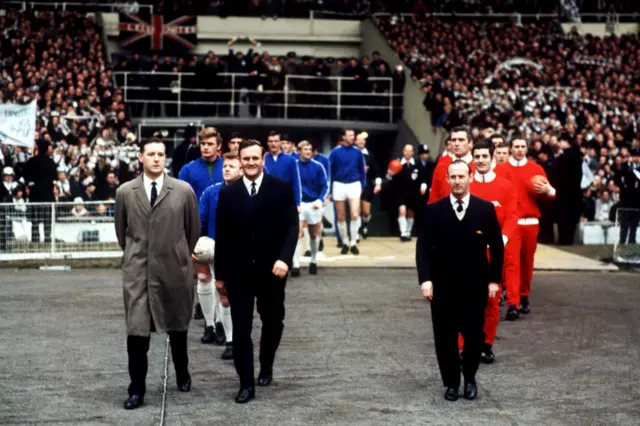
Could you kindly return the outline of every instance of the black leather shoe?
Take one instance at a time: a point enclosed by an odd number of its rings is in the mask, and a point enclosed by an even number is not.
[[[204,344],[211,344],[215,342],[216,340],[216,334],[214,331],[214,327],[212,326],[206,326],[204,330],[203,334],[201,337],[201,342]]]
[[[358,255],[360,254],[359,250],[357,246],[352,246],[350,249],[351,253],[354,255]]]
[[[187,380],[177,382],[177,386],[179,391],[182,392],[188,392],[192,389],[191,388],[192,383],[190,378],[186,379]]]
[[[311,254],[310,250],[309,250],[305,251],[305,252],[303,256],[306,257],[310,257],[311,255]]]
[[[258,377],[258,385],[264,387],[264,386],[268,386],[272,383],[273,377],[271,373],[270,374],[266,374],[260,373]]]
[[[312,275],[317,275],[317,264],[315,263],[310,263],[309,266],[309,274]]]
[[[457,400],[459,396],[458,389],[450,387],[445,391],[444,398],[449,401],[455,401]]]
[[[495,356],[493,352],[492,353],[492,348],[491,346],[487,344],[482,351],[481,354],[480,358],[481,362],[485,363],[486,364],[490,364],[494,362],[495,360]]]
[[[345,255],[349,253],[349,247],[346,245],[342,245],[341,254],[341,255]]]
[[[223,325],[221,322],[217,322],[215,328],[215,333],[216,337],[215,342],[216,345],[221,346],[225,344],[226,342],[226,337]]]
[[[475,383],[466,383],[465,386],[464,397],[469,400],[474,400],[477,396],[477,387]]]
[[[232,344],[228,343],[227,344],[221,356],[221,359],[224,360],[232,360],[233,358],[233,348]]]
[[[514,321],[518,319],[519,317],[519,313],[515,305],[509,305],[508,310],[506,314],[506,320],[509,321]]]
[[[531,313],[530,312],[530,305],[528,296],[522,296],[521,299],[520,304],[520,308],[519,312],[525,314]]]
[[[130,410],[135,409],[143,405],[144,403],[144,395],[137,394],[133,394],[129,396],[129,397],[124,403],[124,409]]]
[[[235,398],[235,402],[240,404],[249,402],[250,400],[255,398],[255,388],[251,387],[252,388],[241,388],[237,394]]]

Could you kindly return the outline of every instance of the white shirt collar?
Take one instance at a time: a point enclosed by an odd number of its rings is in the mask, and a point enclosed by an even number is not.
[[[468,153],[464,156],[459,158],[454,155],[451,155],[451,157],[454,161],[457,160],[462,160],[466,162],[468,164],[470,164],[473,158],[471,154],[472,153]]]
[[[368,150],[366,147],[364,148],[361,149],[361,150],[364,156],[365,155],[369,155]]]
[[[277,153],[279,154],[273,155],[275,154],[269,153],[269,154],[275,162],[276,161],[277,161],[280,155],[285,153],[282,150]]]
[[[158,194],[159,195],[162,189],[164,181],[164,173],[160,175],[157,179],[153,180],[150,179],[147,175],[143,173],[143,184],[149,200],[151,200],[151,198],[152,182],[156,182],[157,195]]]
[[[456,210],[458,207],[458,199],[453,196],[453,194],[450,194],[450,201],[454,210],[455,213],[459,220],[462,220],[464,216],[469,205],[470,195],[470,193],[467,193],[461,200],[463,209],[460,213]]]
[[[511,165],[515,167],[520,167],[524,166],[527,162],[527,158],[526,157],[519,161],[512,157],[509,157],[509,160],[508,160]]]
[[[485,174],[479,173],[477,170],[474,175],[474,180],[478,182],[485,183],[491,182],[495,179],[496,175],[495,172],[491,171]]]
[[[408,162],[403,156],[402,159],[400,161],[402,165],[407,164],[407,162],[412,165],[415,165],[415,161],[413,157],[408,160]]]
[[[251,189],[253,181],[249,180],[246,176],[243,176],[243,181],[246,188],[249,194],[251,194]],[[256,194],[259,192],[264,175],[263,171],[255,181],[256,187]]]

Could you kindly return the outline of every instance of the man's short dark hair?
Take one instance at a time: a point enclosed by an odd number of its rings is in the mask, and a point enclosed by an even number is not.
[[[527,138],[521,133],[515,133],[511,138],[509,144],[510,147],[512,147],[514,142],[517,140],[524,140],[528,148],[529,144],[529,142]]]
[[[275,130],[271,130],[268,134],[268,138],[269,137],[277,136],[280,137],[280,132],[279,132]]]
[[[145,148],[148,144],[157,143],[163,144],[165,147],[165,153],[166,151],[166,146],[165,142],[161,139],[159,138],[153,137],[143,140],[140,144],[140,153],[144,153]]]
[[[343,129],[342,132],[341,136],[343,137],[346,136],[347,132],[352,131],[353,131],[355,135],[355,133],[354,129]]]
[[[235,139],[239,138],[242,139],[242,137],[240,133],[238,132],[234,132],[232,133],[231,134],[229,140]]]
[[[264,151],[262,144],[258,141],[254,139],[246,139],[241,142],[239,146],[238,153],[241,157],[241,151],[252,146],[259,146],[261,149],[261,153],[265,152]]]
[[[454,165],[460,164],[464,164],[467,168],[469,175],[472,173],[471,166],[463,160],[459,159],[456,159],[448,166],[447,171],[447,176],[449,172],[449,168]]]
[[[501,141],[501,143],[503,143],[505,142],[505,138],[501,135],[499,134],[495,134],[490,135],[488,139],[492,142],[496,139],[500,139]],[[497,146],[499,146],[498,144]]]
[[[450,140],[451,135],[455,132],[465,132],[467,139],[470,139],[471,134],[468,128],[463,126],[457,126],[452,129],[450,133],[449,138]]]
[[[495,149],[492,143],[489,139],[482,139],[474,143],[471,152],[473,157],[473,155],[476,150],[487,149],[488,149],[491,157],[493,157],[493,156]]]

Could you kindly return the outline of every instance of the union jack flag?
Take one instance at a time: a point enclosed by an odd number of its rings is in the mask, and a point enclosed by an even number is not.
[[[139,51],[149,50],[154,51],[183,51],[193,49],[197,42],[197,18],[193,16],[181,16],[166,23],[163,15],[147,15],[148,18],[143,15],[127,14],[121,13],[119,25],[119,39],[122,47]]]

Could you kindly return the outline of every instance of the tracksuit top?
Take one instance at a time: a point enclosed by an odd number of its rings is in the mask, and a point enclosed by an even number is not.
[[[296,160],[291,156],[281,151],[276,158],[270,153],[265,154],[264,167],[265,172],[289,182],[293,185],[293,189],[296,205],[300,206],[302,196],[301,187],[300,176]]]
[[[526,159],[518,161],[511,157],[508,162],[496,169],[496,174],[510,178],[516,192],[518,203],[518,219],[540,218],[541,216],[538,205],[538,200],[541,198],[551,199],[555,197],[555,189],[548,194],[543,195],[535,193],[530,183],[530,179],[537,175],[547,177],[543,168],[539,165]]]
[[[207,236],[215,241],[216,231],[216,210],[220,191],[224,185],[224,182],[220,182],[208,187],[204,192],[199,200],[200,219],[201,227],[201,236]]]
[[[212,162],[213,168],[212,173],[210,174],[207,162],[201,157],[183,166],[179,173],[179,179],[190,184],[198,200],[200,199],[205,189],[214,184],[223,182],[223,160],[219,155],[213,163]]]
[[[360,182],[363,189],[366,185],[366,176],[364,155],[360,149],[353,145],[348,147],[340,145],[332,149],[329,159],[330,168],[329,175],[331,190],[332,191],[334,182],[338,182],[346,184]]]
[[[312,159],[308,161],[298,160],[298,167],[300,175],[302,187],[302,202],[309,203],[319,200],[323,203],[328,194],[329,187],[326,172],[323,166],[317,161]]]

